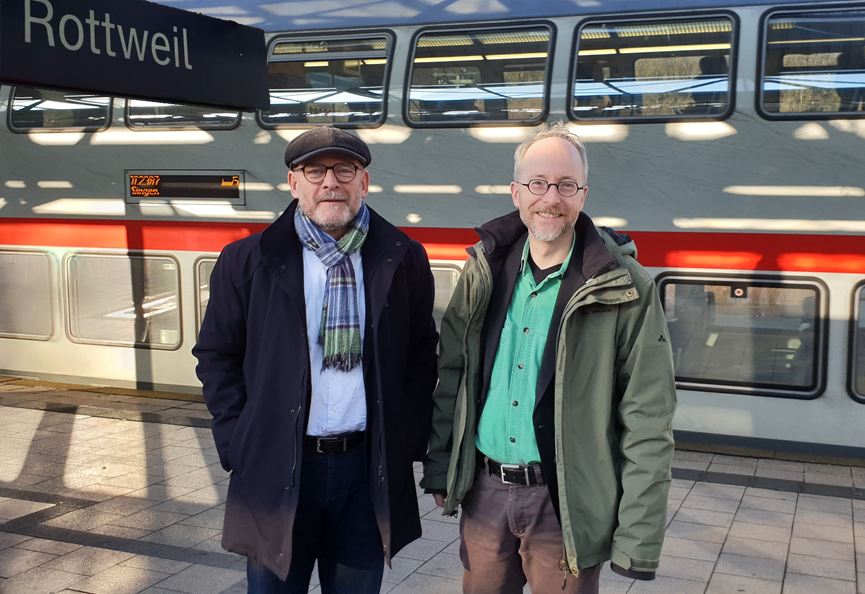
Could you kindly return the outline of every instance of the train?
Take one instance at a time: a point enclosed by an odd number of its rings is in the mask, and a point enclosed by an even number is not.
[[[858,459],[865,453],[865,235],[865,7],[863,3],[736,0],[585,0],[526,3],[515,0],[475,0],[254,4],[240,0],[225,8],[194,0],[183,7],[266,29],[270,109],[249,113],[34,88],[0,87],[0,266],[0,374],[45,380],[195,393],[200,390],[191,353],[207,305],[209,275],[223,245],[265,228],[290,202],[282,153],[286,142],[314,126],[333,125],[354,132],[372,148],[368,205],[426,246],[436,283],[436,317],[440,320],[480,224],[512,210],[513,149],[545,124],[561,120],[588,144],[589,190],[585,210],[595,222],[633,237],[640,260],[658,284],[670,331],[679,403],[673,429],[682,443]]]

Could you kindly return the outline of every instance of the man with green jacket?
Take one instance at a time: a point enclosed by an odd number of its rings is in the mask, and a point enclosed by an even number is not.
[[[598,593],[601,564],[609,559],[614,572],[636,579],[654,579],[663,541],[673,448],[672,423],[676,402],[672,357],[665,318],[653,280],[635,260],[636,250],[629,238],[598,229],[582,211],[586,196],[587,163],[585,145],[560,123],[539,132],[516,149],[512,199],[518,211],[483,224],[443,320],[440,341],[439,385],[435,393],[433,427],[422,485],[450,515],[462,505],[460,554],[464,569],[464,593],[521,593],[527,580],[533,592]]]

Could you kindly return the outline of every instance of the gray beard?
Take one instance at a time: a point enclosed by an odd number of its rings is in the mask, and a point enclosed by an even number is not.
[[[357,214],[358,210],[349,210],[342,218],[335,220],[329,220],[322,217],[317,209],[312,213],[304,213],[318,228],[326,232],[339,230],[347,227]],[[325,193],[322,197],[322,200],[333,199],[345,199],[347,196],[334,191]]]
[[[536,228],[534,224],[529,222],[522,209],[519,210],[521,220],[526,227],[536,240],[548,243],[555,241],[565,233],[573,229],[575,222],[563,225],[557,232],[547,233],[546,234],[542,233]]]

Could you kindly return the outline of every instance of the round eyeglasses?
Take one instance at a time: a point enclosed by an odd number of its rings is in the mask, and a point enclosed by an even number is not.
[[[361,168],[351,163],[338,163],[332,166],[328,166],[317,163],[313,163],[295,169],[295,171],[302,171],[304,176],[308,182],[315,184],[319,184],[323,182],[327,174],[327,170],[332,170],[337,180],[343,183],[348,183],[354,180],[358,172]]]
[[[581,190],[588,186],[580,186],[575,182],[569,181],[565,181],[557,183],[550,183],[544,180],[538,179],[533,179],[526,183],[519,184],[528,188],[531,193],[539,196],[544,195],[548,190],[550,186],[555,186],[559,194],[564,197],[571,197],[575,195]]]

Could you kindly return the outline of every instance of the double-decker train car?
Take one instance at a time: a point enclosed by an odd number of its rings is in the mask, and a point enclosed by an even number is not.
[[[193,392],[199,389],[190,352],[207,305],[209,274],[223,245],[267,226],[289,203],[282,152],[286,142],[313,125],[343,126],[369,143],[372,151],[370,206],[425,244],[436,274],[436,312],[440,317],[476,235],[471,228],[512,210],[513,149],[545,123],[562,120],[587,142],[590,171],[586,211],[598,223],[632,235],[642,263],[657,279],[670,330],[678,385],[679,406],[674,427],[680,440],[857,457],[865,451],[865,294],[865,4],[697,0],[556,0],[540,3],[499,0],[296,2],[256,5],[237,0],[230,7],[194,0],[183,7],[266,28],[270,110],[248,113],[28,88],[0,88],[0,310],[0,373],[51,380]]]

